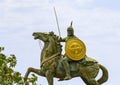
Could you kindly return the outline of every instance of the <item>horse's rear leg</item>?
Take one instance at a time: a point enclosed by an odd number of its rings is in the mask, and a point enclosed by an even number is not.
[[[45,75],[46,75],[47,80],[49,85],[53,85],[53,75],[52,71],[48,70]]]
[[[87,81],[88,84],[86,85],[102,85],[100,84],[94,79],[91,79]]]

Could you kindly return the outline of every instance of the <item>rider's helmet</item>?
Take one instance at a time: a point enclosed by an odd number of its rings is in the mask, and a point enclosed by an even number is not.
[[[72,26],[72,21],[71,24],[67,29],[67,35],[69,36],[73,36],[74,34],[74,30]]]

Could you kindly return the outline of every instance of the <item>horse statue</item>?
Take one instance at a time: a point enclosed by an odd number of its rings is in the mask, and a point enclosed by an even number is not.
[[[61,53],[62,49],[61,49],[62,47],[60,43],[59,41],[58,43],[58,39],[59,37],[52,32],[47,33],[41,32],[35,32],[33,33],[34,39],[38,39],[44,42],[44,46],[41,53],[40,60],[40,68],[38,69],[30,67],[28,68],[26,73],[24,77],[24,81],[27,82],[27,79],[31,71],[32,72],[33,72],[41,76],[43,76],[47,78],[48,84],[49,85],[53,85],[53,78],[56,77],[54,78],[59,78],[60,80],[64,80],[65,74],[66,76],[65,69],[63,67],[62,60],[64,56]],[[70,66],[70,70],[71,76],[72,78],[77,77],[81,77],[81,78],[85,83],[87,85],[101,85],[108,80],[108,72],[106,68],[100,64],[95,60],[85,55],[85,59],[84,60],[74,61],[69,62]],[[100,69],[102,70],[102,77],[100,79],[96,80],[95,79],[98,74]]]

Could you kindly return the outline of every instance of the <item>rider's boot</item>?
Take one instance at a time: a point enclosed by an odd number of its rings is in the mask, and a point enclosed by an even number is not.
[[[64,80],[68,80],[71,79],[70,70],[69,64],[67,60],[65,60],[62,62],[66,73],[66,75],[64,79]]]

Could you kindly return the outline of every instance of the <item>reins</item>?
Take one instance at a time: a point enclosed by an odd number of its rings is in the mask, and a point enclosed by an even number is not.
[[[48,61],[53,59],[54,58],[61,53],[58,52],[56,53],[47,59],[46,58],[43,62],[42,60],[41,67],[42,67],[44,63],[48,62]]]

